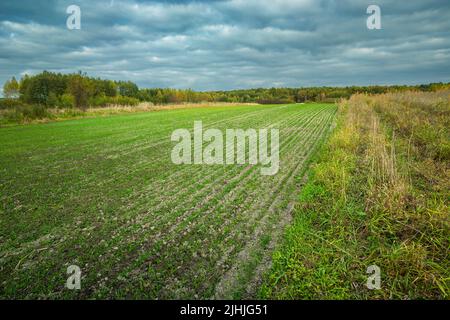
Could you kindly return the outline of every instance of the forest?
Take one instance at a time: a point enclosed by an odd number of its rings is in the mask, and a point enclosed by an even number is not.
[[[222,91],[214,91],[202,92],[189,89],[155,88],[139,88],[137,84],[130,81],[115,81],[91,77],[81,71],[77,73],[65,74],[44,71],[35,75],[25,75],[19,81],[14,77],[4,83],[3,90],[4,99],[0,99],[0,109],[14,108],[26,106],[38,106],[42,108],[75,108],[82,109],[111,106],[111,105],[130,106],[135,106],[142,102],[146,102],[156,105],[208,102],[245,103],[276,104],[282,104],[308,102],[334,102],[342,98],[348,98],[356,93],[377,94],[410,90],[425,91],[434,91],[450,87],[450,83],[435,83],[423,85],[408,86],[404,85],[384,86],[317,87],[293,88],[264,88]]]

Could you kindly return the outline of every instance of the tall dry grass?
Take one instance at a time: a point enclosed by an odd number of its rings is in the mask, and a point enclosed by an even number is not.
[[[260,293],[261,298],[305,299],[448,299],[450,295],[450,268],[449,249],[450,245],[449,218],[450,181],[448,152],[450,107],[448,92],[424,93],[409,92],[378,95],[359,94],[340,102],[337,127],[319,154],[311,170],[308,183],[304,186],[294,213],[293,224],[287,229],[283,245],[274,253],[272,270],[267,276]],[[367,267],[374,264],[381,268],[381,290],[370,290],[366,287]]]
[[[356,124],[364,138],[360,147],[363,156],[359,161],[360,170],[366,175],[365,202],[368,215],[367,236],[374,247],[372,254],[378,257],[380,265],[391,283],[397,286],[396,290],[404,293],[415,292],[414,297],[449,296],[449,230],[450,168],[448,148],[450,142],[449,135],[450,103],[448,92],[427,93],[407,92],[371,96],[355,95],[348,102],[348,112],[358,114],[360,121]]]

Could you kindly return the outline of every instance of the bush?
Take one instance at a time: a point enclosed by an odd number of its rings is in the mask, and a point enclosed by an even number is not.
[[[106,95],[99,95],[89,99],[89,106],[92,107],[104,107],[108,105],[108,102],[110,98],[105,96]]]
[[[11,109],[22,106],[24,104],[18,99],[10,99],[6,98],[4,99],[0,99],[0,109]]]
[[[115,97],[109,99],[111,100],[110,104],[114,104],[126,106],[134,106],[138,105],[140,101],[138,99],[130,97],[122,96],[119,96]]]
[[[26,122],[30,120],[48,118],[52,117],[51,116],[43,105],[21,105],[23,106],[16,107],[13,111],[3,115],[6,119],[10,121],[19,123]]]
[[[261,99],[257,101],[257,103],[262,104],[290,104],[295,102],[291,99],[287,98],[279,98],[281,99],[273,98],[269,98],[267,99]]]
[[[59,100],[57,96],[54,92],[50,92],[50,93],[47,99],[46,106],[49,107],[55,107],[59,104]]]
[[[91,98],[89,101],[89,105],[92,107],[105,107],[109,105],[131,106],[135,106],[139,104],[140,102],[138,99],[130,97],[122,96],[109,97],[102,95]]]
[[[74,97],[70,94],[64,94],[60,97],[59,106],[59,107],[64,108],[73,108],[75,105],[75,101]]]
[[[23,106],[19,108],[16,108],[16,112],[22,113],[23,119],[26,120],[38,119],[42,119],[48,116],[49,116],[49,114],[43,105],[28,105],[27,106]]]

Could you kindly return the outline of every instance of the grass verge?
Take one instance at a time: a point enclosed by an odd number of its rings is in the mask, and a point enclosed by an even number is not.
[[[448,257],[449,237],[448,209],[450,172],[448,157],[449,99],[448,92],[430,93],[391,94],[376,96],[355,95],[351,99],[340,104],[337,128],[316,157],[316,163],[310,170],[308,182],[302,190],[294,214],[293,223],[286,230],[283,243],[274,253],[272,266],[259,292],[259,298],[286,299],[443,299],[449,298],[449,261]],[[381,289],[371,291],[365,286],[368,278],[367,268],[372,265],[380,266],[381,273]]]

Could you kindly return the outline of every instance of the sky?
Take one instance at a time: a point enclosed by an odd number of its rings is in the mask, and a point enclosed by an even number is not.
[[[115,80],[130,80],[142,87],[191,88],[195,90],[227,90],[239,88],[333,86],[391,84],[413,84],[450,81],[450,0],[373,1],[359,0],[278,0],[176,1],[102,0],[93,1],[70,0],[0,0],[0,85],[13,76],[19,78],[26,74],[35,74],[44,70],[66,73],[82,71],[92,76]],[[81,11],[81,29],[70,30],[65,23],[70,15],[65,12],[70,5],[78,5]],[[378,5],[381,10],[381,29],[368,29],[366,23],[369,16],[366,11],[370,4]]]

